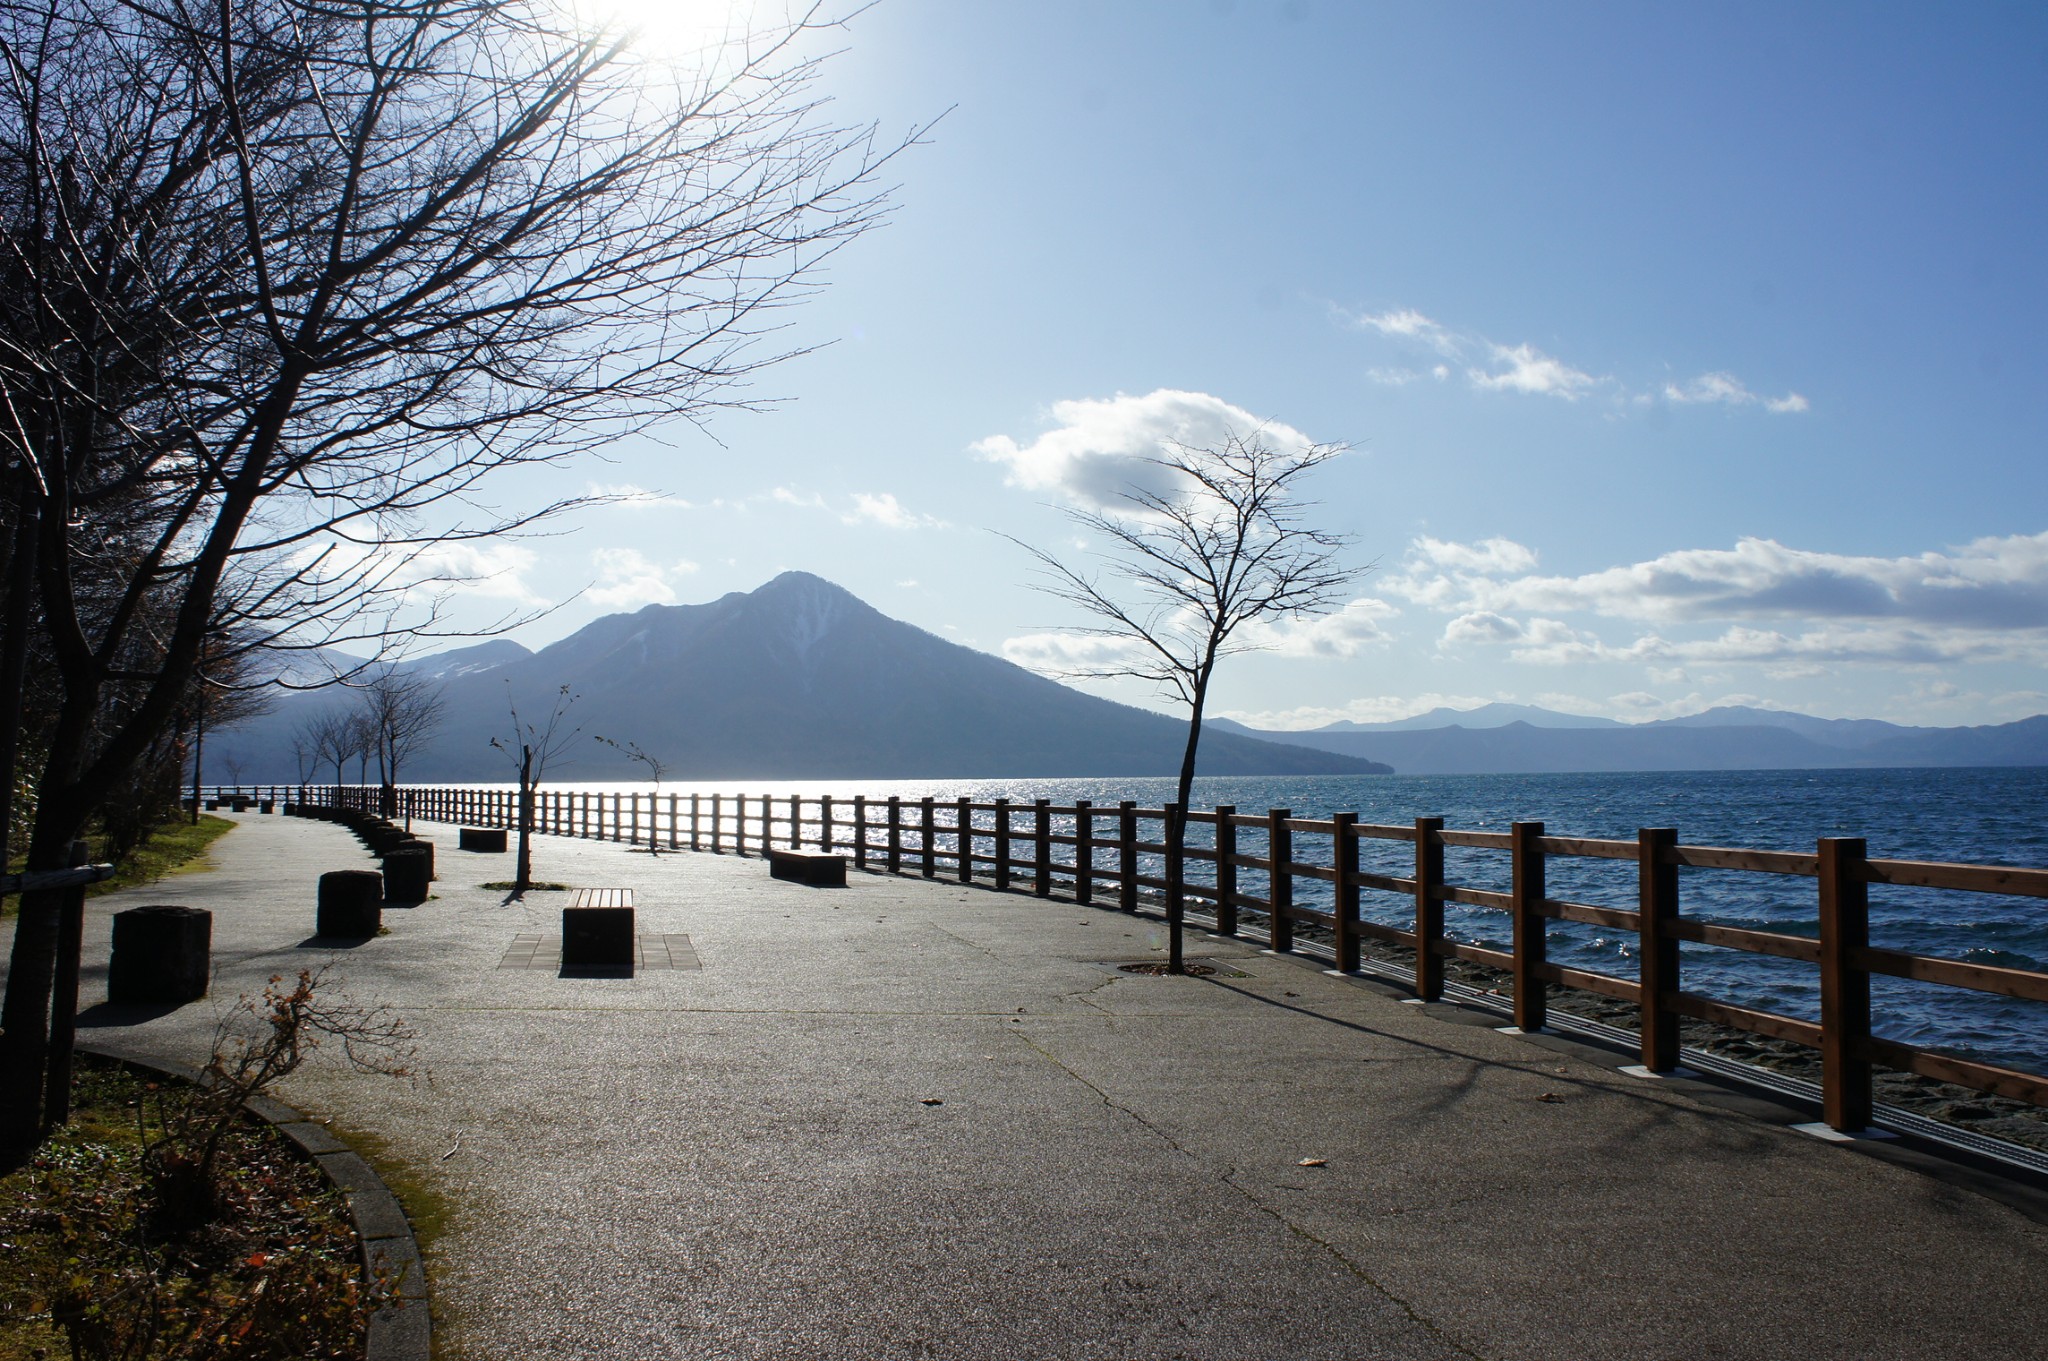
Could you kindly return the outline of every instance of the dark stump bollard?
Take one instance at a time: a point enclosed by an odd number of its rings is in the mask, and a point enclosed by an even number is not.
[[[501,828],[481,828],[463,827],[458,830],[458,848],[464,851],[493,853],[504,853],[508,848],[507,831]]]
[[[361,938],[376,935],[381,927],[381,907],[384,895],[382,874],[372,870],[345,870],[325,873],[319,879],[316,931],[321,936]]]
[[[623,967],[631,970],[634,964],[634,909],[629,907],[563,908],[563,931],[562,962],[565,967]]]
[[[384,897],[386,901],[415,903],[427,901],[432,877],[432,858],[430,849],[401,846],[390,850],[382,856]]]
[[[276,813],[276,805],[274,800],[264,800],[259,803],[258,808],[259,813],[265,815],[270,815]]]
[[[435,865],[435,847],[432,841],[408,835],[402,840],[392,844],[381,854],[388,855],[398,851],[418,851],[425,854],[427,865],[427,877],[429,881],[439,878]]]
[[[181,1004],[202,998],[207,992],[210,974],[211,913],[207,910],[177,905],[148,905],[118,912],[113,917],[111,954],[108,977],[108,1000],[114,1003]]]

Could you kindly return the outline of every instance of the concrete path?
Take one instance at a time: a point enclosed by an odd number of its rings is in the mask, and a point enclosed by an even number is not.
[[[2048,1231],[2027,1191],[1999,1197],[1915,1167],[1912,1153],[1826,1144],[1785,1127],[1808,1116],[1696,1083],[1639,1081],[1616,1071],[1627,1060],[1550,1039],[1497,1034],[1492,1021],[1199,934],[1190,953],[1230,966],[1212,980],[1132,977],[1112,965],[1156,956],[1162,928],[1144,918],[949,884],[858,875],[841,891],[772,882],[761,861],[542,839],[537,873],[576,886],[633,887],[656,964],[630,979],[566,979],[544,961],[565,894],[512,899],[479,883],[510,877],[510,857],[462,854],[439,826],[437,899],[384,914],[391,934],[345,950],[310,941],[317,873],[371,863],[351,836],[325,824],[249,814],[217,848],[218,869],[94,903],[84,1000],[103,998],[108,914],[143,901],[185,902],[215,911],[215,998],[152,1018],[100,1005],[82,1033],[105,1047],[188,1061],[202,1055],[218,1008],[276,973],[329,964],[358,1000],[394,1006],[421,1034],[431,1087],[355,1075],[324,1055],[280,1095],[383,1141],[379,1164],[431,1187],[452,1209],[428,1248],[442,1356],[487,1361],[539,1358],[885,1358],[2022,1357],[2048,1337]]]

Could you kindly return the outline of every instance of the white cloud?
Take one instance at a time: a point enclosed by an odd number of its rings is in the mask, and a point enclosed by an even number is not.
[[[1636,390],[1636,385],[1594,373],[1544,351],[1529,342],[1503,343],[1476,332],[1453,328],[1411,308],[1394,308],[1381,312],[1353,312],[1333,306],[1332,313],[1353,329],[1371,332],[1414,351],[1423,350],[1460,365],[1473,390],[1548,396],[1574,402],[1599,389],[1608,389],[1617,403],[1639,410],[1654,403],[1658,397],[1677,405],[1710,403],[1759,407],[1781,415],[1808,411],[1808,400],[1796,391],[1771,399],[1752,392],[1740,379],[1724,371],[1709,372],[1685,382],[1665,381],[1659,391]],[[1424,376],[1421,368],[1412,365],[1369,367],[1368,380],[1385,386],[1404,387]],[[1438,362],[1427,371],[1441,381],[1451,375],[1451,366]]]
[[[1511,346],[1491,346],[1491,358],[1496,370],[1491,372],[1476,367],[1467,369],[1468,379],[1479,389],[1553,396],[1574,402],[1602,381],[1526,344]]]
[[[593,604],[614,611],[622,611],[650,604],[675,604],[678,598],[670,583],[673,579],[699,571],[698,564],[684,560],[665,565],[659,564],[633,548],[611,547],[592,550],[591,559],[598,576],[586,594]]]
[[[871,524],[895,530],[935,527],[944,527],[945,521],[910,511],[901,505],[892,493],[853,493],[853,509],[840,516],[842,522],[850,525]]]
[[[1124,639],[1054,632],[1040,632],[1005,639],[1001,647],[1002,656],[1014,663],[1045,674],[1066,675],[1121,667],[1139,659],[1136,645]]]
[[[1962,663],[2048,664],[2048,533],[1981,539],[1951,550],[1890,558],[1824,553],[1787,547],[1772,540],[1744,539],[1728,550],[1678,550],[1652,559],[1575,576],[1539,576],[1533,551],[1500,537],[1464,544],[1423,537],[1414,541],[1400,571],[1381,579],[1382,592],[1448,616],[1438,644],[1444,653],[1501,647],[1513,661],[1535,665],[1623,664],[1644,666],[1658,684],[1681,683],[1690,669],[1755,665],[1774,681],[1814,680],[1836,665],[1926,669]],[[1615,640],[1585,622],[1587,618],[1637,625],[1636,636]]]
[[[534,551],[520,544],[491,540],[437,542],[407,550],[400,576],[419,585],[434,585],[453,595],[489,600],[502,600],[523,608],[540,607],[550,602],[525,579],[539,561]]]
[[[1713,372],[1698,376],[1685,383],[1666,382],[1662,394],[1667,401],[1680,404],[1714,403],[1738,406],[1762,405],[1768,411],[1779,414],[1803,413],[1810,408],[1806,397],[1794,392],[1775,398],[1765,398],[1751,391],[1736,377],[1725,372]]]
[[[1393,309],[1381,314],[1361,313],[1345,315],[1350,323],[1362,329],[1370,329],[1387,336],[1418,340],[1446,357],[1455,358],[1462,353],[1463,343],[1459,337],[1438,322],[1412,309]]]
[[[815,493],[803,494],[785,486],[776,486],[770,494],[771,499],[778,503],[805,509],[827,509],[826,503],[823,497]]]
[[[970,446],[978,457],[1005,467],[1005,484],[1031,491],[1050,492],[1085,506],[1108,507],[1120,504],[1119,493],[1130,485],[1156,486],[1161,478],[1147,462],[1179,445],[1202,447],[1218,444],[1228,435],[1248,436],[1256,431],[1267,443],[1283,450],[1303,450],[1315,443],[1300,431],[1279,422],[1262,420],[1245,409],[1205,393],[1162,389],[1137,397],[1121,394],[1109,399],[1080,399],[1055,402],[1050,412],[1055,428],[1022,445],[1008,435],[993,435]]]
[[[1765,618],[1895,620],[1939,628],[2048,629],[2048,533],[1979,539],[1957,549],[1891,558],[1824,553],[1788,547],[1770,539],[1742,538],[1733,549],[1676,550],[1649,560],[1571,577],[1528,575],[1535,557],[1521,546],[1499,538],[1465,546],[1422,537],[1416,540],[1400,573],[1384,581],[1388,592],[1445,610],[1513,613],[1578,611],[1641,621],[1729,620]]]
[[[1458,616],[1447,625],[1442,637],[1442,644],[1449,647],[1470,643],[1495,644],[1517,641],[1525,635],[1522,625],[1514,620],[1489,611],[1477,611]]]
[[[1367,649],[1384,646],[1394,640],[1383,624],[1400,613],[1396,607],[1374,597],[1359,597],[1332,612],[1296,620],[1256,620],[1233,636],[1249,645],[1290,657],[1353,657]]]

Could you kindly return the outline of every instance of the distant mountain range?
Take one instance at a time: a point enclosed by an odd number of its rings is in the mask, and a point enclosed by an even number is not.
[[[1909,727],[1876,720],[1824,719],[1802,714],[1728,705],[1693,715],[1638,724],[1554,712],[1532,706],[1493,704],[1466,711],[1439,709],[1415,717],[1377,724],[1337,723],[1312,731],[1260,731],[1222,719],[1215,723],[1236,735],[1292,742],[1335,753],[1366,754],[1408,774],[1459,774],[2048,765],[2048,715],[2006,724],[1958,728]]]
[[[564,684],[579,697],[567,721],[584,734],[548,776],[558,780],[643,779],[648,771],[595,737],[635,743],[661,760],[674,781],[798,778],[888,779],[968,777],[1150,776],[1177,773],[1186,728],[1173,718],[1094,697],[885,616],[833,583],[792,571],[755,590],[696,606],[656,606],[600,619],[537,653],[504,639],[418,659],[406,668],[442,681],[446,718],[430,743],[400,774],[408,782],[505,781],[514,773],[490,738],[510,734],[509,703],[528,719],[544,719]],[[298,778],[291,733],[324,707],[353,702],[348,691],[285,692],[271,713],[208,739],[208,779],[281,782]],[[1388,768],[1362,756],[1206,728],[1199,757],[1202,774],[1273,776],[1384,773]]]

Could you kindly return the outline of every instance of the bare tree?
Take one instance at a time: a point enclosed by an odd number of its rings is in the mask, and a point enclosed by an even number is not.
[[[28,867],[60,868],[71,840],[175,714],[210,636],[268,650],[385,637],[418,570],[415,549],[506,533],[570,502],[501,514],[480,497],[495,472],[568,457],[654,421],[749,404],[738,385],[783,352],[759,346],[779,306],[803,297],[818,263],[881,214],[871,133],[825,122],[804,45],[817,15],[743,37],[697,72],[643,60],[623,36],[584,30],[556,0],[0,0],[0,447],[12,534],[7,579],[31,582],[35,608],[0,612],[0,687],[31,628],[48,641],[64,693],[42,753]],[[14,940],[0,1043],[0,1142],[23,1147],[37,1135],[60,905],[28,898]],[[83,594],[81,564],[106,564]]]
[[[387,667],[362,690],[362,713],[378,766],[383,816],[390,817],[396,814],[396,787],[402,766],[428,740],[444,718],[442,685],[432,677]]]
[[[637,743],[630,740],[623,742],[597,734],[595,740],[618,751],[632,761],[645,765],[649,770],[653,785],[653,796],[654,806],[658,806],[661,786],[668,768],[666,762],[648,752]],[[650,823],[648,850],[651,856],[659,856],[658,839]]]
[[[513,892],[522,893],[532,890],[531,838],[535,820],[535,797],[549,763],[559,757],[581,733],[580,727],[561,731],[562,721],[579,697],[566,685],[561,686],[544,722],[522,721],[507,680],[507,691],[512,730],[509,738],[492,737],[491,746],[509,757],[518,778],[518,842]]]
[[[1263,645],[1239,633],[1246,625],[1319,613],[1334,605],[1344,587],[1371,568],[1346,566],[1338,558],[1349,539],[1303,525],[1294,483],[1344,450],[1336,444],[1278,451],[1257,433],[1229,433],[1214,447],[1175,446],[1150,462],[1162,487],[1126,487],[1113,511],[1070,508],[1065,514],[1082,532],[1106,542],[1097,571],[1071,567],[1046,551],[1023,544],[1043,568],[1042,590],[1098,621],[1077,631],[1116,644],[1124,659],[1069,674],[1101,678],[1131,678],[1150,682],[1188,711],[1187,734],[1164,845],[1176,868],[1183,862],[1185,826],[1205,707],[1219,660]],[[1177,890],[1168,893],[1169,972],[1182,974],[1184,898]]]

